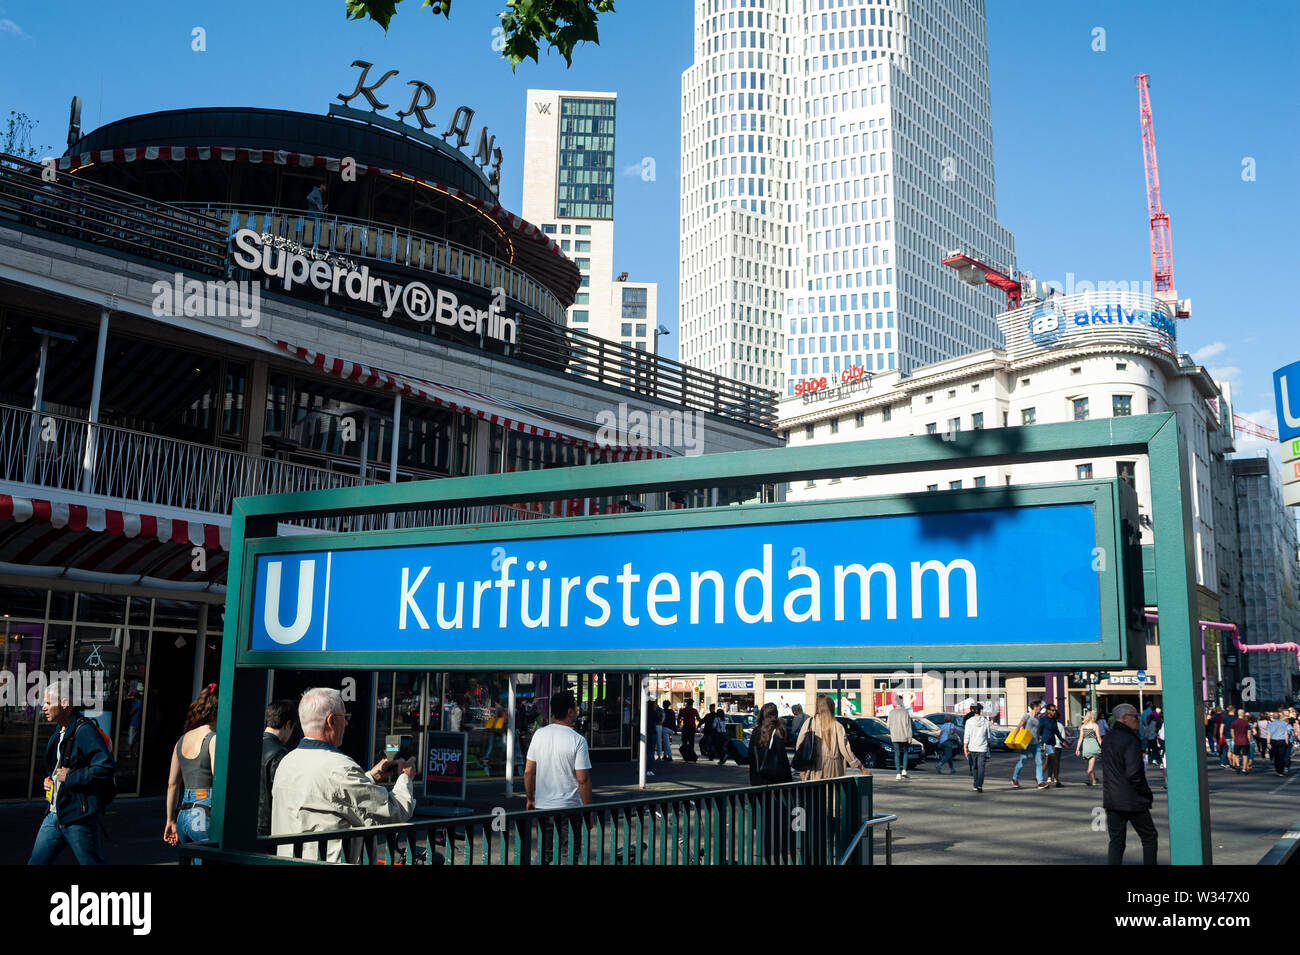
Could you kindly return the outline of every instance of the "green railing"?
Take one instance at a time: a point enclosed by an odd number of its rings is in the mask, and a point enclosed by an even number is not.
[[[181,846],[182,863],[200,860],[205,864],[324,864],[317,860],[355,864],[421,865],[519,865],[872,864],[875,824],[892,822],[894,816],[873,817],[871,777],[847,776],[836,779],[669,795],[597,804],[570,810],[536,810],[421,819],[403,824],[257,839],[257,850],[241,851],[191,844]]]

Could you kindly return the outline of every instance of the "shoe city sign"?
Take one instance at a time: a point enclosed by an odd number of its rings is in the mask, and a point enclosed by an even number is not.
[[[516,342],[516,319],[505,314],[503,296],[495,297],[488,309],[476,309],[469,305],[461,305],[455,293],[443,289],[433,290],[423,282],[393,283],[371,274],[367,265],[351,268],[322,257],[273,235],[243,228],[236,231],[233,237],[233,258],[238,267],[279,279],[284,291],[289,292],[295,285],[310,286],[320,291],[376,306],[385,320],[391,318],[399,308],[408,320],[418,323],[432,322],[510,344]]]
[[[794,396],[801,396],[805,404],[840,397],[854,392],[869,390],[872,376],[866,370],[864,366],[854,364],[835,375],[806,378],[795,383]],[[834,384],[838,376],[838,385]]]

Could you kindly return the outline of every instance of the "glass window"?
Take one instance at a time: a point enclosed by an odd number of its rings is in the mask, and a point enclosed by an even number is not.
[[[1078,480],[1091,479],[1093,476],[1093,471],[1091,462],[1086,464],[1081,464],[1076,467],[1076,476]]]
[[[962,482],[959,478],[959,480],[950,481],[949,485],[950,489],[962,489]]]
[[[839,418],[832,418],[830,424],[830,433],[835,434],[839,432]]]
[[[576,225],[574,230],[576,235],[591,235],[591,225]]]
[[[621,333],[623,336],[630,337],[632,334],[632,323],[628,322],[624,322],[621,327],[622,329]]]
[[[805,438],[809,440],[813,439],[815,435],[815,424],[807,424],[805,427]]]
[[[891,420],[892,416],[892,408],[889,406],[887,406],[882,409],[882,421],[886,422]]]
[[[1075,421],[1087,420],[1089,416],[1089,399],[1085,397],[1073,399],[1072,403],[1073,407],[1073,417]]]
[[[574,323],[587,323],[589,319],[589,312],[586,310],[574,310],[572,313],[572,318]]]
[[[984,414],[981,412],[972,414],[972,428],[975,430],[981,430],[984,426]]]
[[[615,117],[616,101],[611,99],[577,98],[562,97],[560,103],[559,136],[559,159],[557,175],[556,215],[562,217],[613,219]]]
[[[578,252],[590,252],[591,248],[591,242],[584,240],[575,240],[575,250]]]
[[[1124,416],[1131,416],[1132,412],[1132,396],[1128,395],[1114,395],[1112,398],[1112,408],[1113,416],[1117,417]]]
[[[1117,464],[1117,476],[1122,480],[1128,483],[1131,487],[1135,487],[1135,462],[1131,461],[1119,461]]]
[[[1031,425],[1035,424],[1036,418],[1036,410],[1033,406],[1028,408],[1022,409],[1022,425]]]
[[[981,488],[986,486],[986,476],[976,476],[974,479],[974,487]]]
[[[553,235],[557,232],[555,224],[543,224],[542,229],[543,233],[549,235]]]
[[[643,287],[625,287],[621,288],[621,299],[622,317],[632,319],[644,319],[648,317],[648,290]]]
[[[932,422],[926,424],[926,434],[937,434],[937,423]]]
[[[938,491],[938,484],[929,484],[926,489],[928,491]]]

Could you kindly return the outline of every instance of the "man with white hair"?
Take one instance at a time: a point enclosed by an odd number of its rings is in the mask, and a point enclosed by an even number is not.
[[[1127,825],[1132,824],[1141,841],[1144,865],[1157,865],[1158,834],[1150,813],[1153,795],[1146,778],[1143,764],[1140,717],[1134,705],[1124,703],[1113,709],[1114,727],[1102,740],[1103,802],[1109,838],[1108,863],[1112,865],[1122,864],[1126,841]]]
[[[276,771],[273,788],[271,835],[277,836],[399,823],[409,820],[416,806],[412,782],[415,760],[382,760],[367,773],[352,759],[339,751],[349,719],[339,690],[315,687],[305,692],[299,704],[299,723],[305,736],[296,749],[285,755]],[[331,840],[327,847],[327,861],[342,862],[342,840]],[[302,858],[318,859],[317,845],[303,845]],[[391,792],[379,781],[396,770],[397,781]],[[293,856],[291,846],[280,846],[279,855]],[[353,845],[359,850],[359,839]]]

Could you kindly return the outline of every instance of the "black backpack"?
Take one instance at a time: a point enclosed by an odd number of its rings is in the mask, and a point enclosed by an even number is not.
[[[83,715],[78,718],[73,729],[72,737],[73,741],[84,725],[91,726],[108,753],[113,767],[113,773],[105,780],[100,780],[98,784],[98,795],[100,800],[101,808],[107,808],[112,802],[117,794],[116,775],[116,764],[112,757],[112,749],[111,740],[96,721]]]

